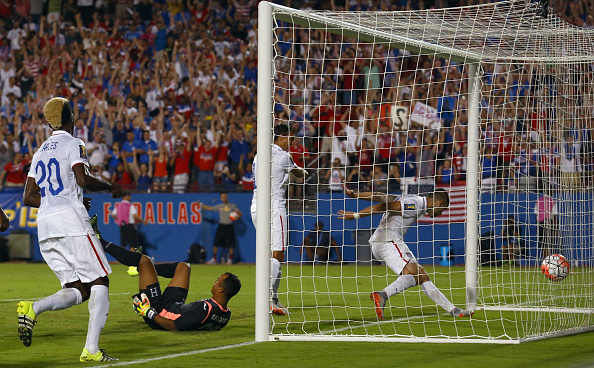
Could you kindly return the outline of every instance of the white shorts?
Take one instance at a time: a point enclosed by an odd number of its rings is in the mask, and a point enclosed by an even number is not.
[[[407,264],[411,262],[415,263],[417,262],[416,258],[404,242],[399,242],[390,241],[386,242],[378,242],[370,243],[373,255],[376,259],[383,260],[389,268],[397,274],[400,275]]]
[[[64,237],[56,238],[51,238],[44,240],[39,243],[41,253],[45,261],[55,274],[62,285],[79,280],[84,283],[89,283],[101,277],[106,276],[112,272],[100,242],[94,234],[83,236]]]
[[[286,212],[282,211],[276,211],[272,213],[271,240],[271,251],[286,251],[287,243],[288,239],[287,218]],[[254,226],[256,226],[256,212],[252,212],[251,215]]]

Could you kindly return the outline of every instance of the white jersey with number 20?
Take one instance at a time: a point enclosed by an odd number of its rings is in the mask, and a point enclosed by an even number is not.
[[[72,167],[77,164],[83,164],[88,166],[86,150],[84,142],[63,130],[56,130],[41,146],[33,157],[28,177],[33,178],[40,188],[41,200],[37,218],[38,234],[39,241],[51,238],[70,236],[79,236],[94,233],[90,225],[88,214],[83,203],[83,191],[76,181]]]

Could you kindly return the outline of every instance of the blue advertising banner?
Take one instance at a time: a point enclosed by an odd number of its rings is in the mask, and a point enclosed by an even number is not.
[[[215,232],[219,221],[218,212],[203,210],[201,202],[211,207],[221,202],[219,193],[205,193],[169,194],[133,194],[131,201],[147,224],[138,226],[140,243],[157,262],[185,261],[190,246],[194,243],[200,243],[207,251],[208,260],[212,255]],[[319,195],[316,208],[312,213],[290,213],[288,217],[289,225],[289,246],[286,257],[290,261],[300,261],[303,239],[313,228],[316,222],[321,221],[341,248],[344,261],[370,261],[370,253],[367,240],[380,221],[381,216],[366,217],[357,221],[344,221],[337,218],[338,210],[358,211],[368,206],[370,202],[345,199],[342,193],[324,193]],[[519,193],[486,193],[481,196],[481,232],[492,231],[496,238],[496,248],[501,246],[501,230],[507,215],[513,215],[521,226],[526,248],[535,252],[537,248],[536,223],[533,208],[539,195]],[[422,264],[439,263],[440,245],[449,244],[455,253],[454,264],[462,264],[464,260],[464,244],[465,222],[433,224],[421,223],[409,230],[404,239]],[[572,213],[574,216],[563,216],[560,225],[560,233],[566,245],[580,244],[580,239],[594,239],[592,226],[594,206],[589,195],[575,194],[575,198],[559,198],[559,213]],[[255,231],[250,215],[251,193],[228,193],[229,201],[237,205],[243,215],[234,225],[237,240],[234,254],[235,262],[255,263]],[[36,209],[22,205],[22,191],[10,192],[5,190],[0,193],[0,202],[11,220],[10,229],[3,236],[16,229],[24,229],[32,235],[35,243],[35,260],[42,260],[37,244]],[[112,199],[110,195],[89,193],[89,197],[93,198],[90,214],[98,213],[100,228],[105,239],[118,244],[120,240],[119,228],[110,214],[120,200]]]

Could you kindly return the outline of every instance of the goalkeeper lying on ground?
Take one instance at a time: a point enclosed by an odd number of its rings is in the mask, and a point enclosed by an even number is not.
[[[175,331],[206,330],[219,330],[227,325],[231,312],[227,307],[227,303],[241,289],[241,283],[237,276],[231,273],[224,273],[215,280],[211,290],[212,298],[197,301],[184,304],[188,293],[190,277],[190,264],[182,262],[153,264],[150,258],[145,255],[127,250],[103,239],[100,235],[97,225],[97,215],[91,217],[91,223],[106,253],[111,255],[123,265],[138,267],[139,281],[139,293],[133,296],[133,302],[136,313],[143,317],[146,323],[153,329],[162,329]],[[172,279],[162,294],[157,275]]]

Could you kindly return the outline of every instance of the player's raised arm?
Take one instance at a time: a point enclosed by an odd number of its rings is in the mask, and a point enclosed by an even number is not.
[[[392,215],[402,216],[401,201],[394,201],[389,203],[379,203],[368,207],[359,212],[348,211],[340,210],[338,213],[339,219],[350,220],[358,219],[364,217],[376,214],[383,214],[388,212]]]
[[[348,197],[353,198],[372,201],[372,202],[383,203],[390,203],[394,201],[395,196],[378,192],[356,192],[353,190],[347,188],[346,182],[343,182],[344,190],[345,193]]]

